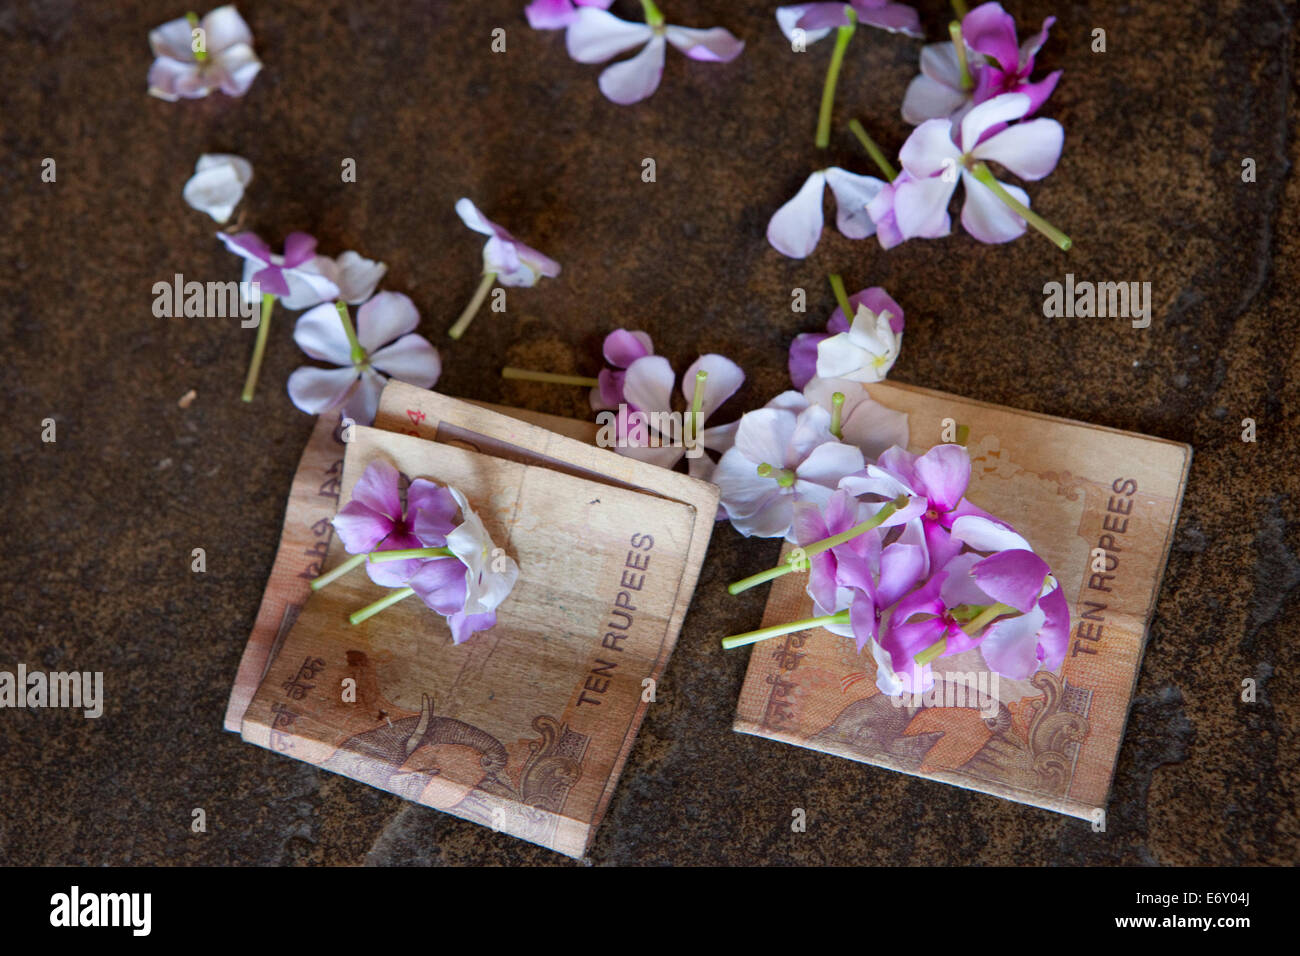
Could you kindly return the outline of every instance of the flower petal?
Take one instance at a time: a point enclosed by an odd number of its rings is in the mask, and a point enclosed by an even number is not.
[[[1045,621],[1045,613],[1037,605],[1027,613],[996,621],[985,630],[980,646],[983,657],[988,666],[1002,676],[1017,680],[1027,680],[1038,670],[1038,634]]]
[[[646,332],[635,330],[631,331],[619,328],[609,333],[604,340],[602,353],[606,361],[617,368],[625,369],[639,358],[654,354],[652,340]]]
[[[861,239],[875,234],[875,224],[865,209],[886,184],[876,177],[854,174],[837,167],[831,167],[826,170],[826,181],[835,197],[837,205],[837,229],[849,239]]]
[[[465,225],[474,231],[487,236],[496,236],[499,228],[492,221],[487,219],[470,199],[463,197],[455,203],[455,210]]]
[[[286,291],[281,296],[281,305],[288,310],[303,309],[338,298],[338,288],[324,270],[331,268],[331,262],[325,257],[317,257],[304,265],[294,269],[285,269],[279,270],[286,284]],[[264,287],[262,291],[269,291]]]
[[[635,409],[645,412],[667,411],[671,409],[671,397],[675,380],[675,376],[667,359],[662,356],[652,355],[636,360],[628,367],[624,383],[624,396],[628,405]]]
[[[831,441],[816,447],[798,467],[797,472],[799,479],[817,484],[829,489],[835,489],[842,478],[863,468],[865,463],[861,450],[856,447],[838,442]]]
[[[825,171],[818,171],[809,176],[796,195],[777,210],[770,219],[766,233],[768,241],[778,252],[789,257],[801,259],[811,254],[818,244],[824,224],[822,205],[823,195],[827,177]]]
[[[206,46],[208,54],[217,53],[237,44],[253,44],[253,36],[248,25],[233,5],[223,5],[212,10],[202,17],[200,24],[205,32]]]
[[[952,139],[952,123],[945,119],[930,119],[918,125],[905,142],[899,153],[899,162],[907,172],[920,181],[939,174],[960,161],[961,151]]]
[[[1050,572],[1048,565],[1034,552],[1022,550],[1003,550],[981,560],[973,567],[971,573],[983,591],[995,600],[1015,608],[1023,613],[1028,611],[1038,600],[1046,578]]]
[[[578,10],[566,33],[566,47],[571,58],[582,63],[600,63],[642,44],[654,36],[653,28],[644,23],[634,23],[622,20],[603,10],[586,7]],[[660,59],[662,64],[662,44]]]
[[[964,496],[970,479],[971,465],[969,452],[964,446],[957,444],[941,444],[933,447],[914,461],[914,471],[918,485],[917,490],[925,493],[932,506],[939,511],[946,512],[952,510]]]
[[[744,42],[724,28],[696,29],[667,25],[665,35],[668,42],[693,60],[711,62],[728,62],[740,55],[744,48]]]
[[[751,471],[764,463],[780,468],[798,463],[788,461],[789,449],[797,424],[797,415],[791,411],[775,408],[761,408],[742,415],[736,434],[734,449],[748,459]],[[773,479],[763,479],[775,485]]]
[[[309,366],[300,367],[291,374],[287,382],[288,394],[296,407],[309,414],[319,414],[338,406],[349,392],[358,376],[357,370],[349,366],[344,368],[326,369]]]
[[[385,516],[395,525],[403,517],[400,489],[400,473],[392,464],[382,459],[375,459],[368,464],[362,475],[354,485],[350,501],[358,502],[376,513]]]
[[[256,77],[262,68],[262,64],[250,46],[241,42],[212,55],[214,66],[212,71],[218,78],[220,87],[227,96],[238,97],[245,95]]]
[[[1022,179],[1033,181],[1041,179],[1050,173],[1056,166],[1062,151],[1064,132],[1062,125],[1055,120],[1039,118],[1013,124],[980,144],[971,152],[975,158],[997,162]]]
[[[1012,93],[1002,94],[977,105],[970,110],[960,122],[961,149],[969,153],[978,145],[982,137],[993,127],[1019,119],[1026,115],[1031,104],[1029,97],[1022,93]]]
[[[993,58],[1004,70],[1014,72],[1019,68],[1020,52],[1017,40],[1015,19],[1004,10],[1000,3],[989,2],[981,4],[970,10],[962,20],[961,31],[964,40],[969,47],[979,54]]]
[[[968,515],[957,518],[951,528],[953,537],[980,552],[992,552],[1004,550],[1033,550],[1026,539],[1019,535],[1009,524],[978,515]]]
[[[917,125],[933,119],[948,121],[967,101],[968,95],[960,89],[945,85],[923,74],[919,74],[909,83],[901,108],[901,115],[908,124]]]
[[[334,260],[335,268],[333,279],[339,290],[339,297],[349,304],[358,305],[371,298],[378,283],[386,272],[387,267],[385,263],[366,258],[354,251],[349,250],[344,252]]]
[[[306,263],[314,257],[317,243],[316,239],[309,234],[302,232],[292,232],[286,238],[284,244],[284,252],[283,267],[288,268],[296,268]]]
[[[800,23],[811,7],[817,5],[809,3],[777,7],[775,13],[779,27],[787,39],[793,44],[796,37],[795,29],[802,31],[805,44],[812,44],[825,37],[831,32],[831,28],[810,29]]]
[[[620,105],[630,105],[645,99],[654,93],[660,82],[664,66],[666,44],[662,36],[654,35],[638,54],[629,59],[609,66],[600,75],[598,85],[601,91],[609,100]]]
[[[530,26],[536,30],[551,30],[567,28],[576,17],[576,10],[571,0],[534,0],[525,7],[524,12]]]
[[[701,411],[701,421],[707,420],[717,409],[735,394],[745,381],[745,374],[735,362],[719,354],[710,353],[699,357],[687,370],[682,378],[681,389],[689,408],[693,400],[697,374],[701,371],[708,373],[703,388]]]
[[[896,188],[894,208],[898,228],[904,239],[934,234],[936,223],[943,222],[947,216],[947,206],[956,188],[956,176],[948,183],[941,174],[931,177],[912,180]]]
[[[393,378],[421,388],[432,388],[439,378],[442,370],[439,352],[427,339],[415,332],[401,337],[386,347],[371,353],[370,358],[373,367]]]
[[[372,369],[366,369],[343,402],[342,408],[343,414],[353,419],[356,423],[368,426],[372,424],[378,409],[380,396],[386,383],[386,377]]]
[[[356,315],[356,334],[361,346],[369,353],[394,340],[413,331],[419,325],[419,313],[410,298],[403,293],[381,292],[361,306]]]
[[[349,343],[336,308],[331,304],[322,304],[305,312],[297,319],[294,330],[294,340],[301,349],[312,358],[351,368],[352,364]]]
[[[860,22],[894,33],[899,33],[913,37],[920,38],[925,35],[921,28],[917,11],[913,7],[899,3],[870,3],[859,0],[852,4]]]
[[[803,333],[795,336],[790,346],[787,366],[794,388],[803,390],[816,375],[818,348],[819,343],[829,337],[825,334],[813,333]]]
[[[1026,231],[1027,223],[1001,201],[993,192],[964,170],[962,176],[967,191],[961,219],[963,227],[977,240],[988,243],[1003,243],[1016,239]],[[1030,202],[1028,194],[1018,187],[1005,183],[999,184],[1028,208]]]

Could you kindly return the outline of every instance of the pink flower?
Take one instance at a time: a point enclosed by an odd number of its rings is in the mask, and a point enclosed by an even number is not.
[[[1016,92],[1028,95],[1031,104],[1023,115],[1031,115],[1038,110],[1054,90],[1062,74],[1061,70],[1054,71],[1040,81],[1034,82],[1030,79],[1037,53],[1046,41],[1055,17],[1045,18],[1040,33],[1018,46],[1015,20],[996,2],[982,4],[969,12],[962,21],[962,35],[967,45],[986,61],[975,75],[974,103],[979,104],[1002,94]]]
[[[825,37],[832,29],[851,24],[847,11],[850,7],[859,22],[892,32],[896,32],[919,38],[923,36],[916,10],[909,6],[889,0],[847,0],[847,2],[817,2],[778,7],[776,13],[779,26],[788,39],[793,42],[795,29],[804,30],[806,43],[813,43]]]
[[[837,204],[837,228],[849,239],[863,239],[873,234],[877,228],[865,209],[887,183],[874,177],[854,174],[837,167],[830,167],[811,174],[796,195],[773,214],[767,228],[767,240],[781,254],[794,258],[805,258],[813,252],[820,239],[824,223],[822,206],[825,187],[829,185]]]
[[[795,337],[789,349],[788,368],[794,388],[802,391],[816,375],[817,355],[819,344],[833,335],[849,332],[851,317],[846,317],[838,304],[831,314],[826,325],[827,333],[801,333]],[[874,314],[890,313],[892,329],[901,333],[904,326],[904,314],[900,305],[881,287],[869,287],[848,297],[848,301],[855,313],[860,306],[865,306]]]
[[[245,259],[243,279],[247,289],[256,282],[262,295],[270,294],[278,297],[284,307],[293,310],[303,309],[338,296],[339,288],[330,276],[334,269],[333,260],[315,254],[316,240],[307,233],[295,232],[286,236],[283,256],[274,255],[267,244],[254,233],[245,232],[234,235],[220,232],[216,235],[229,250]]]
[[[1051,172],[1059,160],[1065,132],[1056,120],[1036,119],[1006,127],[1006,123],[1024,117],[1032,102],[1022,92],[1001,95],[973,108],[959,123],[956,143],[952,121],[941,119],[928,120],[917,127],[900,150],[900,162],[912,179],[896,187],[893,208],[899,233],[904,239],[932,234],[947,215],[947,206],[956,188],[958,170],[967,194],[961,221],[967,232],[981,242],[998,243],[1010,241],[1025,233],[1026,221],[1006,206],[988,187],[978,181],[969,169],[982,161],[997,162],[1025,180],[1039,180]],[[1016,186],[1000,184],[1027,208],[1030,197]]]
[[[440,354],[423,336],[413,333],[419,322],[419,314],[411,300],[401,293],[382,292],[361,306],[356,315],[356,337],[362,354],[355,355],[336,306],[328,302],[306,312],[296,321],[294,340],[310,357],[335,364],[338,368],[299,367],[288,379],[288,392],[294,404],[304,412],[317,415],[337,408],[360,424],[370,424],[374,419],[382,390],[389,376],[422,388],[431,388],[441,374]]]
[[[497,283],[509,287],[532,287],[541,276],[554,277],[560,274],[561,268],[558,263],[517,239],[505,229],[485,217],[470,199],[461,197],[454,208],[467,227],[489,238],[483,249],[484,274],[495,274]]]
[[[413,480],[407,490],[404,508],[400,489],[401,477],[396,468],[381,459],[370,462],[354,487],[351,499],[331,521],[348,554],[359,555],[381,550],[402,550],[445,545],[445,535],[453,529],[457,503],[447,489],[424,479]],[[401,587],[420,567],[425,559],[414,559],[385,562],[365,562],[366,571],[375,583],[387,587]],[[422,534],[415,533],[417,522],[421,526]]]
[[[642,331],[616,329],[604,338],[603,355],[612,368],[602,369],[598,376],[598,386],[592,389],[588,398],[594,411],[615,410],[625,402],[624,385],[627,368],[638,359],[654,354],[653,344],[649,335]]]
[[[150,32],[149,43],[156,58],[148,73],[149,94],[172,102],[182,98],[201,98],[218,88],[230,96],[244,96],[262,65],[252,49],[253,37],[247,25],[234,6],[227,5],[212,10],[196,23],[184,17],[170,21]],[[200,51],[194,49],[200,36],[204,40]]]
[[[654,5],[649,3],[647,23],[635,23],[622,20],[605,11],[587,6],[580,7],[566,34],[566,43],[569,54],[575,61],[586,63],[604,62],[621,53],[640,47],[641,51],[635,56],[606,68],[601,74],[598,83],[601,92],[610,100],[621,105],[629,105],[648,98],[658,87],[664,66],[666,44],[670,43],[693,60],[708,62],[730,62],[743,51],[744,43],[724,28],[694,29],[666,24]]]
[[[567,28],[576,18],[579,7],[595,7],[607,10],[613,0],[534,0],[525,7],[525,14],[531,27],[536,30],[553,30]]]
[[[917,125],[929,119],[943,119],[960,120],[972,105],[973,89],[968,89],[963,85],[962,72],[955,44],[950,42],[925,45],[920,54],[920,72],[909,84],[901,109],[903,120],[912,125]],[[975,83],[986,69],[981,60],[967,49],[967,65]]]

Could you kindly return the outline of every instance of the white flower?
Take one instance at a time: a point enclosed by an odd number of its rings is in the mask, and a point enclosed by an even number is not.
[[[195,173],[187,182],[183,190],[183,198],[191,207],[208,214],[219,223],[227,222],[241,199],[253,173],[251,164],[244,158],[229,154],[204,154],[197,160]]]
[[[875,314],[866,305],[859,305],[849,331],[830,336],[819,343],[817,355],[817,377],[860,383],[875,383],[883,380],[898,359],[903,333],[894,331],[890,324],[894,318],[887,310]]]
[[[862,450],[834,439],[829,430],[831,414],[819,405],[811,405],[799,392],[789,391],[778,396],[765,407],[743,415],[736,432],[734,445],[722,457],[711,480],[722,490],[721,501],[734,527],[745,536],[784,537],[793,542],[794,500],[809,500],[823,509],[842,477],[865,468]]]
[[[248,26],[233,5],[227,5],[212,10],[195,24],[186,16],[170,21],[150,32],[149,41],[156,58],[148,73],[149,94],[168,101],[204,97],[218,88],[230,96],[244,96],[262,66],[252,48],[253,38]],[[194,49],[200,36],[203,41],[201,50]]]
[[[312,358],[334,363],[338,368],[299,367],[288,379],[288,392],[295,406],[310,414],[319,414],[337,408],[356,422],[368,425],[374,420],[386,375],[422,388],[431,388],[441,374],[440,355],[427,339],[413,332],[419,322],[419,314],[411,300],[401,293],[382,292],[361,306],[356,315],[356,335],[362,354],[355,358],[338,311],[333,303],[322,304],[300,315],[293,332],[296,343]]]
[[[508,231],[485,216],[469,198],[460,198],[454,208],[466,226],[479,233],[490,237],[483,250],[484,274],[495,274],[497,282],[504,286],[515,287],[532,287],[541,276],[557,277],[561,270],[560,264],[518,240]]]
[[[385,263],[365,258],[355,251],[346,251],[323,266],[323,270],[335,283],[339,290],[338,297],[350,304],[357,305],[367,301],[373,296],[376,287],[385,274],[387,268]]]
[[[482,614],[495,611],[510,593],[519,575],[519,569],[516,562],[495,546],[482,521],[470,507],[466,498],[457,488],[447,486],[461,509],[463,522],[446,536],[447,546],[466,568],[466,593],[464,611],[467,615]]]

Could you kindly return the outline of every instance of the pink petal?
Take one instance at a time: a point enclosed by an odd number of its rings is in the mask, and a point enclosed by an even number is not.
[[[413,331],[419,325],[419,313],[409,297],[401,293],[381,292],[360,307],[356,314],[355,323],[357,337],[362,347],[368,352],[373,352],[385,344]]]
[[[284,254],[283,267],[288,268],[295,268],[302,265],[314,257],[317,242],[314,237],[303,232],[292,232],[286,238],[284,244]]]
[[[301,349],[312,358],[351,368],[352,363],[350,345],[336,309],[332,304],[322,304],[303,313],[297,320],[294,330],[294,340]]]
[[[794,337],[789,350],[788,369],[792,383],[796,389],[803,389],[816,376],[817,345],[828,337],[824,334],[814,333],[804,333]]]
[[[1053,92],[1063,74],[1063,70],[1055,70],[1042,80],[1036,82],[1020,84],[1016,91],[1030,96],[1031,105],[1025,115],[1030,115],[1037,111]]]
[[[632,408],[647,412],[667,411],[671,409],[671,397],[675,380],[675,376],[667,359],[661,356],[647,356],[635,361],[628,367],[624,383],[624,398]]]
[[[912,7],[898,3],[873,4],[859,1],[852,3],[860,22],[895,33],[899,33],[919,38],[924,36],[917,11]]]
[[[802,259],[811,254],[818,244],[824,224],[822,208],[822,199],[826,181],[826,172],[818,171],[809,176],[796,195],[773,214],[767,228],[767,240],[778,252],[792,258]]]
[[[996,601],[1006,604],[1026,613],[1037,602],[1050,568],[1039,556],[1030,551],[1018,550],[1004,550],[980,561],[973,566],[971,573],[983,591]]]
[[[350,501],[359,503],[374,512],[387,518],[394,524],[401,520],[403,515],[400,492],[400,474],[392,464],[381,459],[376,459],[371,462],[354,485]]]
[[[1026,680],[1038,670],[1038,634],[1045,620],[1045,613],[1036,605],[1030,612],[996,621],[985,630],[980,646],[981,652],[988,666],[1000,675],[1017,680]]]
[[[1014,71],[1018,69],[1020,52],[1017,42],[1015,19],[1006,12],[999,3],[991,2],[979,5],[969,12],[962,21],[962,35],[967,45],[979,54],[991,57],[999,63],[1005,71]]]
[[[444,616],[463,611],[468,591],[465,565],[457,558],[447,557],[426,561],[406,582],[427,606]]]
[[[971,467],[969,452],[964,446],[953,444],[941,444],[933,447],[915,461],[914,468],[919,491],[924,492],[934,508],[942,512],[951,511],[964,496],[970,479]]]
[[[634,23],[622,20],[602,10],[587,7],[577,10],[575,18],[566,33],[566,47],[571,58],[584,63],[594,63],[603,62],[623,52],[636,48],[654,36],[654,30],[645,23]],[[660,48],[660,61],[662,64],[662,42]]]
[[[728,62],[736,58],[744,50],[744,42],[736,37],[729,31],[720,27],[705,30],[668,25],[665,31],[666,40],[693,60],[712,62]]]
[[[1055,16],[1049,16],[1043,22],[1040,32],[1024,41],[1019,47],[1019,56],[1020,72],[1026,76],[1032,71],[1036,55],[1046,42],[1051,28],[1056,22]]]
[[[905,326],[903,308],[881,287],[871,287],[850,298],[850,306],[864,305],[874,313],[878,315],[888,312],[890,316],[890,327],[895,332],[902,332]]]
[[[874,234],[876,226],[865,209],[885,185],[884,181],[874,177],[850,173],[837,167],[830,167],[825,171],[827,183],[835,197],[837,205],[837,229],[849,239],[862,239]]]
[[[534,0],[525,7],[524,12],[530,26],[536,30],[549,30],[562,29],[570,25],[576,17],[576,10],[571,0]]]
[[[682,377],[681,390],[688,403],[687,409],[693,400],[697,373],[703,370],[708,374],[704,385],[701,410],[701,420],[706,420],[740,388],[745,380],[745,374],[736,363],[721,355],[711,353],[700,357],[690,366]]]
[[[846,10],[848,3],[828,2],[805,4],[803,15],[796,24],[799,28],[809,31],[831,29],[849,25],[850,22]]]
[[[371,365],[380,371],[403,382],[422,388],[432,388],[440,376],[442,368],[438,350],[421,335],[410,333],[370,355]]]
[[[459,505],[446,487],[418,477],[410,483],[407,493],[406,513],[407,523],[424,547],[437,547],[445,545],[445,538],[459,523]]]
[[[966,196],[961,219],[963,227],[975,238],[985,243],[1002,243],[1016,239],[1026,231],[1026,221],[1011,210],[989,189],[964,170],[962,176],[966,191]],[[1001,182],[1004,189],[1028,208],[1030,204],[1029,196],[1023,189]]]
[[[425,561],[420,559],[406,559],[406,560],[383,562],[365,562],[365,569],[372,582],[384,587],[400,587],[407,584],[408,579],[421,568]],[[414,535],[405,531],[397,530],[392,533],[371,551],[404,550],[422,547],[422,542]]]
[[[603,356],[610,365],[624,369],[639,358],[654,354],[651,337],[643,331],[631,331],[624,329],[617,329],[607,335],[603,344]]]
[[[1031,104],[1028,96],[1022,93],[1005,93],[977,105],[968,112],[960,122],[961,148],[969,152],[977,146],[986,132],[998,125],[1022,118],[1026,115]]]
[[[661,80],[664,64],[666,44],[662,36],[655,34],[636,56],[608,67],[600,75],[598,85],[601,91],[609,100],[620,105],[630,105],[643,100],[655,92]]]
[[[267,264],[272,262],[272,254],[268,245],[254,233],[245,231],[234,235],[221,232],[216,233],[218,239],[226,246],[228,250],[244,258]]]
[[[308,366],[301,367],[291,374],[287,382],[288,394],[296,407],[310,414],[319,414],[337,407],[349,392],[358,376],[357,370],[350,366],[343,368],[325,369]]]
[[[386,516],[375,511],[361,502],[353,500],[344,505],[331,521],[339,538],[349,554],[363,554],[374,550],[393,530],[393,522]]]
[[[1020,178],[1032,181],[1042,179],[1054,169],[1062,151],[1064,131],[1061,123],[1050,119],[1034,119],[1012,125],[979,144],[971,153],[975,158],[999,163]]]
[[[889,607],[898,601],[917,584],[926,569],[927,557],[923,546],[895,543],[883,549],[881,556],[878,589],[878,601],[882,607]]]
[[[1059,585],[1040,600],[1039,606],[1045,613],[1045,622],[1038,634],[1039,654],[1042,669],[1056,671],[1062,664],[1069,645],[1070,617],[1069,606],[1062,589]]]
[[[495,611],[479,613],[472,613],[458,612],[447,617],[447,622],[452,634],[454,644],[458,645],[467,641],[475,633],[491,629],[496,624],[497,616]]]

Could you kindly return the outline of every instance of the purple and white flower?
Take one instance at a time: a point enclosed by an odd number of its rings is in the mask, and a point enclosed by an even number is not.
[[[816,2],[777,7],[776,17],[783,34],[793,43],[799,35],[794,32],[801,29],[805,43],[814,43],[828,35],[832,30],[853,23],[849,16],[850,9],[856,21],[891,32],[899,33],[918,38],[923,36],[916,10],[907,5],[886,0],[846,0],[846,2]]]
[[[498,283],[510,287],[532,287],[542,276],[553,277],[560,275],[561,268],[558,263],[517,239],[509,231],[485,217],[470,199],[462,198],[456,202],[455,210],[467,227],[489,238],[483,249],[484,274],[494,274]]]
[[[213,9],[200,20],[183,17],[168,22],[150,32],[149,40],[155,59],[148,73],[148,92],[161,99],[174,101],[184,98],[201,98],[218,89],[230,96],[238,97],[245,94],[262,66],[252,48],[253,37],[248,26],[232,4]]]
[[[283,256],[273,254],[267,244],[254,233],[246,232],[233,235],[219,232],[217,236],[229,250],[245,259],[243,280],[246,296],[251,297],[254,283],[262,295],[275,295],[286,309],[300,310],[337,297],[340,290],[329,274],[334,263],[326,257],[316,255],[316,240],[307,233],[295,232],[286,236]]]

